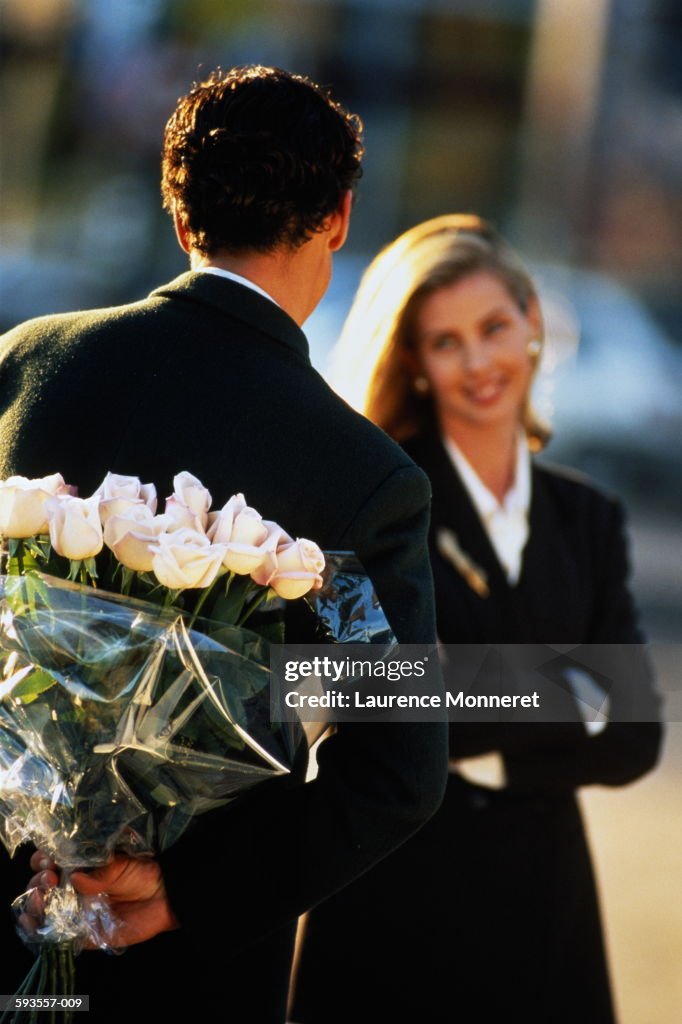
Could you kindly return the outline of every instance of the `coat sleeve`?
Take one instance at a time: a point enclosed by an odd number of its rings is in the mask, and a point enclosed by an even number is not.
[[[277,778],[254,791],[253,797],[197,819],[193,831],[160,857],[172,906],[183,927],[201,932],[206,928],[206,907],[199,895],[204,870],[214,865],[229,896],[229,918],[239,920],[240,944],[254,940],[300,914],[355,879],[410,836],[437,810],[444,792],[447,763],[446,724],[343,724],[319,746],[317,779],[301,785]],[[369,573],[392,626],[400,642],[433,643],[435,632],[431,576],[426,550],[430,485],[418,469],[409,466],[394,471],[369,498],[339,538],[339,547],[354,548]]]
[[[598,568],[590,632],[588,642],[608,651],[609,672],[612,678],[610,721],[601,733],[591,736],[572,724],[554,726],[549,732],[553,742],[534,751],[532,757],[521,752],[507,753],[505,761],[510,786],[521,789],[565,789],[592,784],[619,786],[636,780],[652,769],[657,762],[661,747],[660,700],[655,687],[653,670],[633,598],[628,585],[629,567],[624,510],[619,502],[609,501],[604,527],[595,537],[594,561]]]

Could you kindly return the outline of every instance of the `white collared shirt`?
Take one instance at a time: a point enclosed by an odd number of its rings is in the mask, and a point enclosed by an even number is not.
[[[218,267],[207,265],[209,266],[201,266],[193,268],[193,272],[215,274],[213,275],[224,277],[253,290],[272,302],[279,307],[280,304],[268,293],[258,285],[252,281],[236,273]]]
[[[443,438],[443,444],[475,507],[500,562],[506,572],[508,581],[513,585],[517,583],[521,572],[522,554],[529,536],[529,514],[531,495],[530,455],[524,434],[520,434],[517,444],[514,482],[501,503],[482,482],[477,474],[455,443],[450,438]],[[460,539],[466,549],[465,538]]]

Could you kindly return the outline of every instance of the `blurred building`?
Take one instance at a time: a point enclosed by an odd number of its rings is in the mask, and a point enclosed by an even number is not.
[[[142,295],[186,266],[159,197],[159,163],[163,126],[178,96],[212,67],[255,61],[302,70],[326,85],[364,118],[367,155],[350,240],[322,317],[327,319],[322,349],[336,336],[364,262],[382,245],[413,223],[448,210],[473,210],[495,221],[528,258],[605,274],[625,285],[632,298],[605,307],[596,330],[585,321],[585,340],[600,357],[602,372],[589,393],[608,393],[613,407],[606,450],[585,442],[591,415],[583,415],[581,444],[560,453],[600,477],[649,494],[651,475],[666,481],[665,460],[682,422],[678,400],[663,401],[660,379],[682,374],[664,350],[682,336],[678,281],[682,267],[682,224],[678,170],[682,153],[682,47],[679,6],[671,0],[340,0],[35,0],[4,0],[0,34],[0,110],[3,144],[0,159],[0,328],[45,312],[122,302]],[[616,392],[641,381],[643,394],[631,410],[625,431]],[[567,286],[580,317],[587,304],[574,281]],[[640,373],[649,351],[655,352],[659,372]],[[629,308],[648,306],[639,318],[640,345]],[[619,371],[607,388],[610,352]],[[565,390],[563,407],[580,404]]]
[[[3,139],[1,216],[4,264],[41,254],[63,278],[66,261],[84,289],[120,300],[176,264],[171,234],[158,214],[158,158],[163,124],[176,98],[203,69],[253,60],[301,69],[328,84],[365,119],[368,161],[350,245],[369,253],[406,226],[447,209],[473,209],[497,221],[530,255],[604,267],[644,293],[673,324],[679,314],[672,293],[682,263],[677,172],[682,146],[680,7],[671,0],[388,0],[237,0],[220,4],[196,0],[5,0],[0,31],[3,70],[0,78]],[[2,319],[7,323],[32,313],[31,298],[12,288]]]
[[[364,120],[367,155],[345,263],[339,263],[323,347],[337,334],[362,266],[379,247],[413,223],[448,210],[473,210],[495,221],[528,258],[611,275],[633,296],[610,304],[608,279],[596,330],[585,318],[585,290],[568,283],[591,350],[600,352],[601,378],[594,377],[590,393],[609,393],[614,414],[600,417],[617,443],[598,451],[587,436],[592,426],[589,410],[582,416],[581,446],[560,453],[601,477],[650,494],[651,477],[666,479],[665,459],[682,421],[678,400],[663,400],[682,372],[664,349],[682,336],[678,281],[682,267],[682,222],[677,172],[682,154],[682,48],[679,7],[670,0],[332,0],[35,0],[5,0],[0,24],[2,148],[0,160],[0,327],[44,312],[121,302],[139,296],[185,267],[168,218],[161,212],[158,179],[163,126],[178,96],[211,67],[253,61],[300,69],[333,89]],[[619,372],[608,387],[610,353]],[[642,381],[641,402],[625,396]],[[629,310],[639,303],[649,307],[633,320]],[[581,404],[565,391],[563,407]]]

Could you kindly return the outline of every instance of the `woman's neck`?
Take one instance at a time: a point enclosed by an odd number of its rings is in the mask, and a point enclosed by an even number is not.
[[[487,429],[475,426],[470,429],[457,423],[456,429],[447,425],[440,425],[444,435],[455,443],[482,482],[500,503],[515,483],[516,456],[518,435],[516,429],[512,432],[507,428],[501,429],[496,427]]]

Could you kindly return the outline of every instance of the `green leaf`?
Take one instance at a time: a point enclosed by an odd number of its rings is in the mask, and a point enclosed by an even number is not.
[[[168,806],[173,806],[178,803],[178,794],[171,788],[163,784],[160,784],[150,792],[151,798],[155,800],[158,804]]]
[[[249,591],[251,580],[247,577],[234,577],[229,584],[226,593],[218,594],[210,610],[204,613],[213,620],[227,624],[235,624],[242,610],[245,598]]]
[[[56,684],[56,680],[47,672],[41,669],[37,669],[28,676],[22,680],[12,689],[11,694],[12,698],[19,701],[24,705],[29,704],[36,700],[40,695],[48,690]]]
[[[45,535],[39,535],[27,539],[25,542],[25,547],[38,562],[47,562],[50,556],[51,548],[49,536]]]
[[[257,623],[250,627],[255,632],[264,639],[273,644],[283,644],[285,640],[285,625],[283,621],[278,621],[261,624]]]
[[[49,593],[47,585],[44,580],[34,569],[26,573],[25,580],[27,599],[34,609],[36,597],[39,597],[45,606],[49,606]]]
[[[121,593],[125,595],[130,594],[133,583],[135,579],[135,571],[122,565],[122,574]]]
[[[91,557],[84,560],[84,564],[85,570],[90,579],[93,580],[98,578],[97,571],[96,561],[94,557]]]

